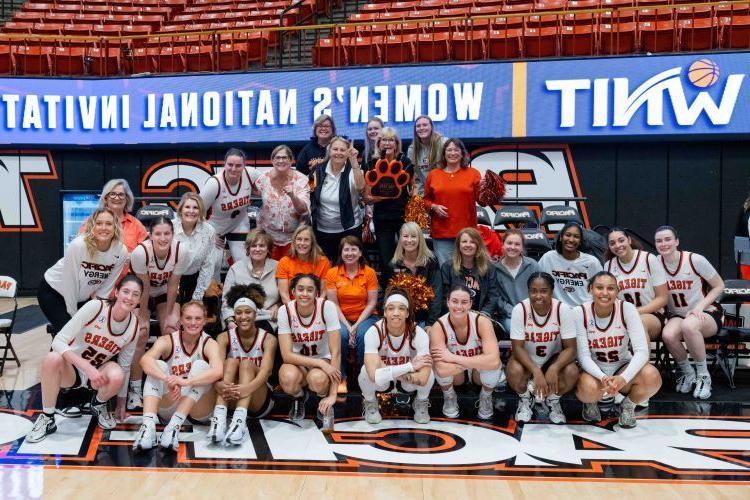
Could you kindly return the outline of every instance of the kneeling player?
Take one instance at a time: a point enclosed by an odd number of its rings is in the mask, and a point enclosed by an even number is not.
[[[468,370],[469,380],[481,386],[478,404],[478,418],[483,419],[491,419],[494,413],[492,393],[501,375],[502,364],[500,359],[498,346],[493,327],[490,320],[471,309],[472,302],[470,289],[463,285],[455,285],[449,292],[447,303],[449,312],[437,320],[431,331],[431,351],[435,367],[436,379],[444,394],[443,413],[447,418],[456,418],[459,414],[458,401],[454,386],[464,384]]]
[[[312,274],[299,274],[292,279],[291,285],[295,299],[287,303],[278,313],[278,338],[280,350],[284,362],[279,371],[279,382],[284,392],[294,397],[289,417],[294,422],[301,422],[305,416],[306,386],[321,397],[318,408],[324,431],[332,431],[334,422],[334,413],[333,406],[336,400],[337,388],[341,379],[340,366],[340,326],[337,307],[333,302],[318,297],[321,286],[319,278]]]
[[[553,297],[554,285],[554,278],[546,272],[535,272],[529,278],[527,283],[529,298],[525,299],[514,307],[512,312],[510,337],[512,341],[512,356],[506,368],[509,386],[518,393],[520,398],[515,418],[517,422],[528,422],[533,417],[534,398],[546,403],[549,410],[550,422],[562,425],[567,421],[560,404],[560,397],[573,389],[580,374],[575,363],[576,355],[576,330],[572,312],[569,307]]]
[[[223,379],[216,383],[217,397],[208,437],[210,441],[217,443],[240,444],[249,436],[246,419],[249,410],[254,418],[261,418],[271,412],[274,405],[268,380],[273,367],[277,341],[273,335],[262,329],[256,327],[255,322],[258,309],[263,306],[265,299],[264,291],[253,288],[248,292],[250,297],[241,297],[234,302],[233,308],[236,327],[220,334],[217,339],[220,352],[225,355]],[[235,409],[228,434],[226,430],[227,405],[233,405]],[[234,296],[234,289],[229,292],[228,296]]]
[[[653,396],[661,386],[661,375],[648,361],[649,355],[648,339],[636,307],[630,303],[617,299],[618,285],[615,276],[602,270],[590,280],[589,289],[594,301],[587,302],[574,309],[576,323],[578,360],[585,373],[581,374],[577,388],[577,397],[584,404],[583,418],[588,421],[601,421],[601,414],[597,403],[604,397],[614,397],[618,392],[626,396],[620,404],[619,425],[624,428],[631,428],[636,426],[635,406]]]
[[[162,448],[177,450],[179,445],[179,432],[182,424],[188,415],[196,421],[206,421],[211,414],[215,397],[211,385],[222,377],[222,360],[217,343],[203,331],[206,321],[206,310],[203,302],[191,301],[181,307],[181,328],[167,335],[161,336],[141,359],[141,366],[147,375],[144,387],[143,423],[133,444],[133,449],[152,449],[156,444],[156,416],[169,420],[162,433],[159,443]]]
[[[432,371],[432,362],[429,352],[429,338],[426,332],[416,324],[414,311],[410,304],[407,292],[393,287],[387,291],[384,303],[384,317],[367,330],[365,334],[365,346],[364,363],[358,379],[364,400],[364,412],[366,421],[371,424],[377,424],[382,420],[377,399],[376,392],[388,392],[417,393],[413,404],[414,412],[414,422],[422,424],[429,423],[428,398],[434,382]]]
[[[100,427],[104,429],[113,429],[116,425],[116,418],[108,411],[106,402],[114,395],[118,394],[116,415],[123,421],[126,415],[126,399],[130,367],[136,347],[138,328],[138,320],[134,311],[140,301],[143,285],[140,279],[133,275],[125,277],[117,286],[114,303],[101,300],[91,300],[78,310],[71,319],[56,336],[52,344],[52,350],[43,360],[41,377],[43,413],[39,416],[26,438],[27,442],[36,443],[57,430],[55,419],[55,405],[60,388],[91,387],[96,393],[91,404],[92,413],[96,416]],[[117,362],[109,361],[118,354]]]

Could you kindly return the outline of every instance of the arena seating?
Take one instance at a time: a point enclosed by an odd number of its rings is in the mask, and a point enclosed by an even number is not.
[[[750,48],[750,4],[737,1],[700,3],[677,0],[445,0],[412,0],[395,2],[381,1],[365,4],[343,24],[316,28],[311,62],[317,66],[364,65],[627,54]],[[278,47],[285,27],[314,23],[317,14],[328,11],[334,2],[327,0],[284,0],[262,1],[216,0],[57,0],[48,3],[28,2],[2,28],[0,35],[0,74],[59,75],[109,75],[166,72],[244,70],[252,64],[264,67],[270,49]]]

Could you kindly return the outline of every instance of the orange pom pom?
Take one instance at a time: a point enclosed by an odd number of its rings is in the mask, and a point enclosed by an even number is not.
[[[414,195],[409,200],[405,208],[405,222],[416,222],[423,230],[429,228],[430,224],[430,221],[424,200],[418,195]]]
[[[426,279],[422,276],[419,276],[408,273],[398,273],[393,276],[389,282],[389,287],[394,286],[406,289],[409,293],[415,312],[426,311],[431,303],[435,298],[435,291],[426,283]]]

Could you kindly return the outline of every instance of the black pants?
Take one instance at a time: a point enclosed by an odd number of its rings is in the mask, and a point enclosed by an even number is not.
[[[316,239],[318,244],[322,249],[327,258],[331,261],[332,267],[336,263],[339,257],[339,245],[342,238],[352,235],[361,239],[362,235],[362,226],[360,225],[351,229],[337,233],[329,233],[321,232],[316,229],[315,232]]]
[[[374,226],[376,243],[378,250],[380,262],[380,273],[381,287],[384,291],[390,278],[390,268],[389,264],[394,254],[397,244],[397,239],[399,235],[400,229],[403,224],[403,220],[374,220]]]
[[[42,279],[39,285],[37,293],[37,297],[40,308],[52,326],[55,332],[53,336],[60,331],[71,318],[70,314],[67,311],[65,301],[62,295],[55,290],[47,283],[45,279]],[[86,302],[82,302],[77,305],[78,309]]]
[[[184,304],[192,300],[192,297],[196,287],[198,278],[199,272],[189,275],[182,275],[180,280],[178,296],[177,301],[180,304]]]

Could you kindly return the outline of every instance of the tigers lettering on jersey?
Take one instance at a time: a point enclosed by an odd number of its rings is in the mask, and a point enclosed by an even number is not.
[[[112,306],[104,301],[100,301],[98,313],[85,325],[81,335],[76,336],[70,343],[73,351],[87,361],[93,366],[97,368],[118,354],[129,343],[134,341],[138,330],[138,321],[134,314],[130,313],[122,332],[116,333],[112,327]]]
[[[678,316],[684,317],[704,299],[710,285],[696,269],[693,260],[693,253],[680,251],[678,263],[674,271],[671,271],[662,256],[662,263],[667,274],[668,296],[669,299],[668,304],[669,312]]]
[[[606,375],[614,375],[617,369],[632,358],[629,339],[623,311],[623,304],[622,300],[615,300],[613,312],[604,327],[599,326],[596,319],[593,301],[580,306],[583,313],[584,323],[586,330],[589,349],[595,362]]]
[[[152,297],[160,295],[166,292],[166,287],[178,264],[180,255],[180,241],[173,240],[166,257],[161,264],[156,257],[152,242],[148,240],[139,245],[145,251],[146,257],[146,264],[150,287],[149,293]]]
[[[249,195],[248,196],[244,196],[240,198],[236,198],[227,202],[222,202],[220,205],[220,210],[224,212],[232,211],[247,205],[250,203],[251,199]]]
[[[650,259],[655,258],[652,254],[641,250],[636,250],[631,264],[628,269],[616,256],[609,260],[606,268],[616,277],[618,285],[618,298],[628,301],[638,307],[644,306],[652,302],[656,297],[655,280],[661,281],[663,274],[660,268],[658,273],[652,274]],[[658,260],[655,265],[660,266]]]

